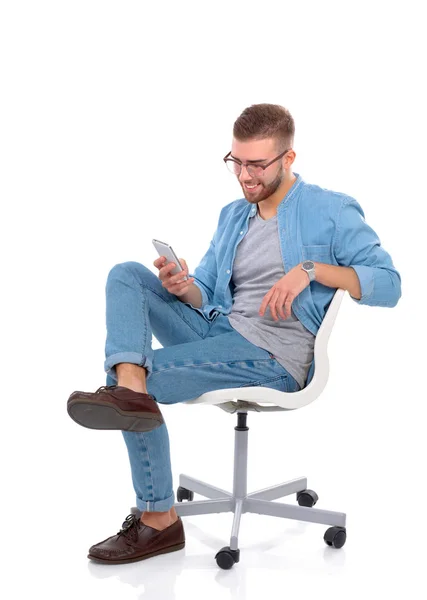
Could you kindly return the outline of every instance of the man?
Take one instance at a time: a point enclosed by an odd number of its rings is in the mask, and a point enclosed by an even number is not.
[[[372,228],[367,225],[361,207],[354,198],[307,183],[291,169],[296,156],[293,146],[295,126],[289,111],[279,105],[259,104],[245,109],[234,124],[232,146],[224,161],[241,185],[244,197],[223,206],[210,246],[195,271],[190,276],[186,260],[180,259],[185,271],[172,276],[173,263],[166,264],[163,256],[154,261],[159,277],[141,263],[129,262],[114,266],[108,276],[106,287],[106,309],[107,331],[105,368],[108,383],[94,393],[74,392],[68,400],[68,412],[74,420],[85,427],[122,430],[128,450],[139,515],[129,515],[118,533],[91,547],[88,558],[111,564],[120,564],[183,548],[185,544],[183,525],[175,510],[167,428],[158,405],[187,401],[211,390],[259,385],[290,393],[298,391],[310,382],[314,368],[313,353],[315,336],[337,287],[347,290],[354,301],[374,306],[394,307],[401,296],[401,278]],[[154,350],[150,347],[153,333],[164,347]]]

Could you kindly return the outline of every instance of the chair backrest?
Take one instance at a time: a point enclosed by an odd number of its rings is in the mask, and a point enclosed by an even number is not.
[[[337,289],[331,301],[327,311],[316,336],[314,348],[314,357],[307,376],[306,387],[309,385],[315,372],[315,363],[317,362],[319,368],[322,373],[326,373],[326,381],[329,373],[329,364],[328,360],[326,364],[321,363],[325,358],[328,359],[327,350],[327,346],[331,332],[343,298],[346,290]]]
[[[309,370],[305,387],[301,391],[290,393],[277,392],[274,390],[263,388],[263,392],[267,391],[265,400],[273,403],[286,410],[290,410],[303,407],[317,399],[323,391],[327,383],[329,372],[329,361],[327,348],[330,335],[334,324],[343,298],[345,294],[345,290],[338,288],[335,293],[331,301],[315,338],[314,351],[314,358]]]
[[[338,288],[335,293],[331,301],[315,338],[314,351],[314,358],[309,370],[305,387],[301,391],[290,393],[285,393],[263,387],[265,402],[271,402],[285,410],[290,410],[300,408],[309,404],[319,397],[326,386],[329,374],[329,361],[327,348],[330,335],[334,324],[343,298],[345,294],[345,290]],[[253,388],[245,388],[249,390]]]

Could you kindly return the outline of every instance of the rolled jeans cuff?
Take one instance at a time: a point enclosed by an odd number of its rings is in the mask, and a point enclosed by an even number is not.
[[[117,382],[117,376],[115,366],[120,363],[129,363],[144,367],[147,371],[147,380],[152,372],[152,361],[143,356],[139,353],[133,352],[120,352],[107,357],[104,363],[104,371]]]
[[[173,507],[175,502],[175,498],[174,493],[166,499],[154,501],[146,501],[142,499],[137,496],[136,501],[137,508],[142,511],[153,512],[164,512],[168,511]]]

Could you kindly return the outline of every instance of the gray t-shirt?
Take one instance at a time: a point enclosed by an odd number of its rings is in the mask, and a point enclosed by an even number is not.
[[[231,326],[250,342],[272,353],[278,362],[292,375],[303,389],[310,365],[313,359],[315,336],[303,326],[293,313],[285,320],[274,321],[269,307],[261,318],[259,311],[264,296],[278,280],[285,275],[277,228],[277,215],[265,221],[258,213],[249,221],[249,229],[237,248],[233,265],[232,280],[235,287],[231,311],[228,315]]]

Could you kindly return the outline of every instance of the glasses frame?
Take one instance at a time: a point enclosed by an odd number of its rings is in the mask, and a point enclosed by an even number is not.
[[[233,162],[242,166],[239,174],[233,173],[237,176],[241,175],[243,165],[247,169],[252,166],[256,168],[260,168],[263,170],[262,177],[264,176],[265,169],[275,162],[281,158],[288,152],[293,148],[289,148],[280,154],[265,165],[249,164],[246,161],[245,163],[234,158],[229,158],[231,151],[223,158],[223,160],[227,167],[227,162]],[[249,172],[247,173],[252,176]]]

